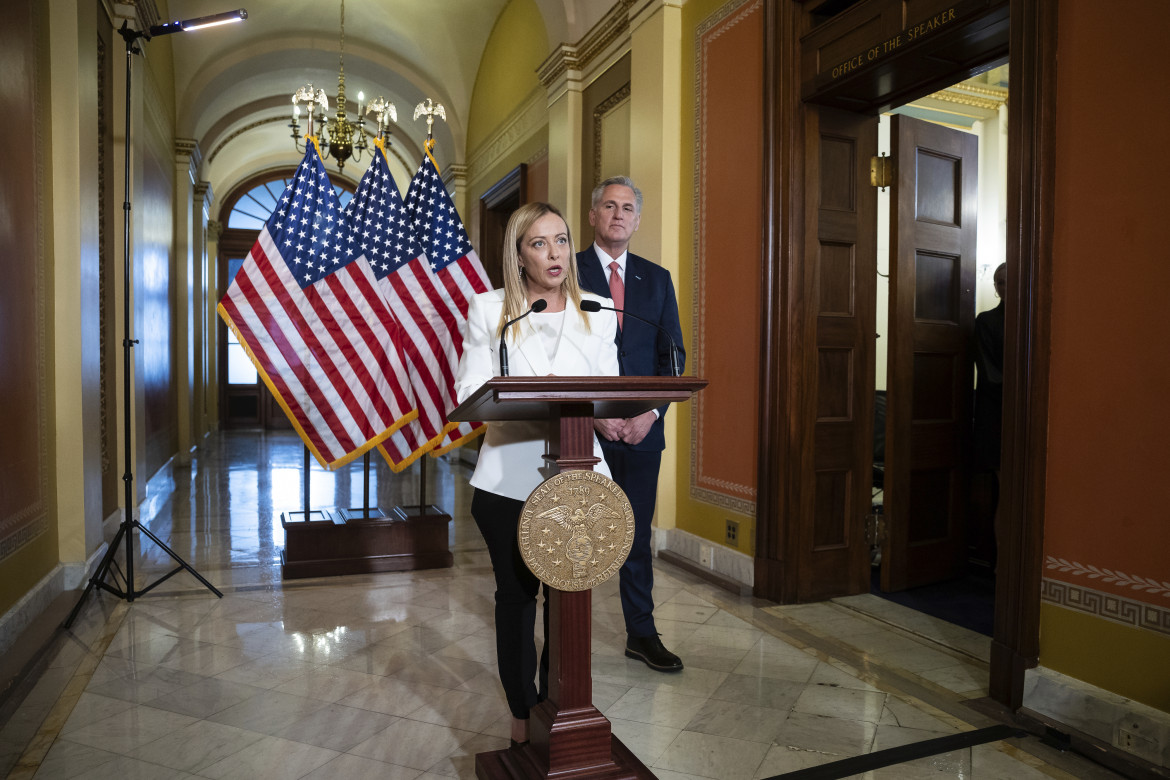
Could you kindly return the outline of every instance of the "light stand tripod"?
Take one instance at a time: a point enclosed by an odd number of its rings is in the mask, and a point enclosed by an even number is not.
[[[132,57],[143,53],[137,41],[161,35],[192,30],[247,19],[246,10],[240,10],[184,21],[171,22],[151,27],[149,32],[129,29],[128,22],[124,22],[118,32],[125,41],[126,53],[126,93],[125,104],[124,171],[125,182],[123,253],[123,320],[124,328],[123,349],[123,422],[125,470],[123,475],[125,516],[100,563],[91,577],[84,591],[63,625],[66,629],[70,628],[87,596],[95,587],[131,602],[181,571],[188,571],[219,598],[223,594],[211,584],[145,526],[141,524],[135,512],[132,464],[132,442],[130,421],[132,412],[131,381],[132,348],[139,340],[132,339],[131,300],[130,218],[131,206],[130,186],[132,75]],[[175,568],[141,590],[136,590],[134,580],[134,530],[143,533],[170,556],[178,564]],[[105,581],[112,567],[117,567],[114,558],[120,543],[125,540],[125,569],[122,589]]]

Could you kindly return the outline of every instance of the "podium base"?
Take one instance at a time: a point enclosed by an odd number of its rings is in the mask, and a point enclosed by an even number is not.
[[[542,759],[531,742],[521,746],[476,754],[476,777],[482,780],[546,780],[553,776],[548,770],[547,759]],[[555,777],[574,780],[652,780],[656,776],[615,736],[611,736],[611,763],[559,772]]]

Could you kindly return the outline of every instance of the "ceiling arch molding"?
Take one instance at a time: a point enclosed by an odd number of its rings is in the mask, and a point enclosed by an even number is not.
[[[203,175],[207,177],[215,160],[231,141],[245,132],[262,126],[282,131],[288,150],[292,150],[291,135],[288,127],[289,117],[287,96],[274,95],[240,106],[221,118],[200,140],[200,148],[208,150],[204,159],[205,170]],[[421,140],[410,136],[400,124],[394,124],[391,130],[392,143],[408,158],[421,160],[423,147]],[[367,128],[367,136],[372,139],[372,135]]]
[[[331,95],[336,95],[337,63],[336,41],[329,41],[328,46],[322,46],[323,39],[315,36],[290,36],[279,39],[264,40],[211,61],[191,78],[180,101],[179,125],[181,134],[200,137],[200,124],[211,124],[218,120],[215,104],[231,98],[241,84],[252,80],[270,82],[289,73],[289,96],[302,82],[311,81]],[[415,92],[420,100],[429,97],[447,108],[447,129],[456,162],[461,160],[466,137],[465,118],[467,107],[454,102],[449,90],[406,60],[386,49],[346,41],[346,74],[348,88],[356,76],[376,83],[397,82],[403,93]],[[413,113],[414,102],[403,111]]]

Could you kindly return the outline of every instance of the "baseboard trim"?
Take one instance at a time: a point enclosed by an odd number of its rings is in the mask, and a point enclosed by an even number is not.
[[[751,586],[723,576],[717,572],[703,567],[684,557],[670,550],[659,550],[658,557],[662,560],[668,562],[717,586],[734,594],[742,596],[749,596],[753,593]]]
[[[10,650],[21,635],[47,608],[56,598],[64,592],[65,566],[58,564],[17,601],[0,619],[0,656],[7,656]]]
[[[1058,749],[1067,749],[1126,777],[1136,780],[1165,780],[1170,777],[1170,770],[1153,764],[1067,724],[1024,707],[1016,713],[1016,719],[1035,733],[1044,735],[1041,740],[1051,745],[1058,742],[1063,742]]]

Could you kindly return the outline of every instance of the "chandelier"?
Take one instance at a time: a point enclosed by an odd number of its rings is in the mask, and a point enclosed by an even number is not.
[[[387,132],[391,122],[397,122],[396,110],[393,104],[380,97],[363,107],[364,93],[358,92],[358,108],[356,121],[350,121],[346,112],[347,103],[345,89],[344,58],[344,0],[341,0],[341,15],[338,90],[335,115],[330,118],[325,115],[329,110],[329,101],[324,89],[315,89],[311,83],[298,89],[292,96],[293,114],[289,127],[297,152],[304,152],[300,127],[300,102],[307,103],[307,137],[316,135],[315,128],[321,132],[317,142],[323,158],[333,157],[342,171],[347,160],[360,161],[363,152],[369,148],[366,139],[364,113],[375,112],[377,119],[376,137],[382,139]]]

